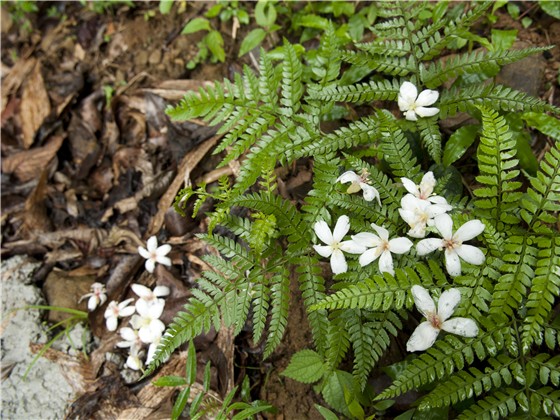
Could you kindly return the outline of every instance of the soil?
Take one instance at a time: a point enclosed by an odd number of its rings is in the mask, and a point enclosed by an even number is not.
[[[167,324],[184,302],[205,264],[199,258],[209,251],[194,235],[205,230],[206,220],[182,217],[169,208],[186,179],[215,181],[221,173],[215,173],[216,158],[209,153],[216,141],[215,130],[200,122],[173,123],[165,114],[165,108],[181,99],[185,93],[212,81],[232,77],[245,64],[252,65],[250,58],[237,59],[240,40],[251,28],[243,28],[234,40],[229,22],[219,28],[225,39],[226,63],[202,64],[191,71],[185,65],[196,56],[201,34],[186,36],[179,34],[185,23],[209,10],[210,2],[179,2],[167,16],[157,12],[157,2],[135,3],[135,8],[121,4],[100,15],[76,2],[38,2],[39,12],[31,16],[29,31],[2,9],[2,109],[1,142],[2,164],[2,260],[21,255],[34,266],[25,282],[33,296],[29,304],[47,303],[86,311],[86,302],[78,303],[94,280],[106,284],[109,301],[131,297],[130,283],[167,285],[172,289],[163,318]],[[125,411],[144,418],[168,418],[176,391],[155,400],[147,382],[135,383],[139,376],[123,369],[124,355],[115,350],[116,334],[106,331],[102,309],[89,314],[90,329],[98,341],[88,361],[78,358],[71,364],[72,347],[59,343],[41,364],[64,366],[67,382],[39,367],[33,377],[34,391],[3,393],[2,418],[20,418],[40,413],[43,418],[77,417],[117,417]],[[295,278],[291,285],[293,295],[286,337],[269,360],[250,359],[261,366],[253,397],[265,399],[279,410],[269,418],[302,419],[320,417],[313,404],[323,404],[311,387],[280,376],[294,352],[311,346],[311,338]],[[500,75],[504,83],[559,105],[556,89],[560,59],[558,46],[540,57],[525,59],[523,66],[509,67]],[[500,9],[496,28],[518,29],[520,46],[560,45],[560,23],[545,16],[527,29]],[[251,344],[235,342],[225,332],[204,334],[196,343],[200,362],[235,355],[237,360],[245,360],[241,349]],[[153,234],[173,246],[171,269],[158,267],[153,276],[148,275],[136,250]],[[15,360],[10,345],[18,331],[6,327],[2,320],[3,388],[26,368],[30,356]],[[234,369],[231,357],[212,371],[213,388],[224,396],[232,384],[240,384],[246,366]],[[309,172],[304,164],[286,171],[284,182],[293,199],[310,180]],[[2,267],[2,313],[13,307],[14,299],[6,284],[9,269]],[[166,374],[183,375],[185,352],[177,352],[169,362]],[[17,336],[18,346],[46,342],[44,329],[27,339]],[[52,312],[33,318],[30,324],[41,325],[42,320],[59,321],[60,314]],[[50,389],[65,390],[49,397],[52,407],[47,409],[42,396]],[[57,17],[48,17],[47,10],[57,11]]]

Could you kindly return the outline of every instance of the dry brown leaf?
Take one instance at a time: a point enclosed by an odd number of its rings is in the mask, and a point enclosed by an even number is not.
[[[161,198],[158,204],[158,211],[152,219],[146,236],[151,236],[156,234],[161,228],[163,224],[166,212],[171,206],[182,184],[190,184],[190,173],[209,151],[223,135],[217,135],[208,139],[186,155],[182,161],[175,178],[165,193]]]
[[[7,173],[13,173],[22,182],[26,182],[38,178],[61,147],[63,140],[62,136],[56,135],[51,137],[49,141],[44,146],[21,152],[8,156],[2,160],[2,172]]]
[[[47,181],[48,175],[46,170],[44,170],[37,185],[27,198],[25,202],[25,210],[23,216],[23,225],[26,232],[36,235],[43,232],[47,232],[51,230],[51,222],[46,212],[45,199],[47,195]]]
[[[80,277],[74,276],[69,276],[64,270],[54,269],[49,274],[46,279],[43,290],[49,306],[53,306],[62,307],[84,311],[87,311],[87,298],[80,302],[81,297],[90,292],[90,285],[96,281],[96,276],[89,275]],[[49,321],[56,322],[66,319],[72,316],[71,314],[58,311],[49,311],[48,316]]]
[[[9,73],[2,81],[2,110],[3,112],[8,102],[8,97],[16,92],[31,71],[35,66],[37,61],[35,58],[23,59],[18,60],[11,69]]]
[[[49,99],[41,72],[41,63],[37,62],[25,83],[23,90],[20,108],[20,117],[22,126],[23,142],[23,148],[28,149],[33,143],[36,132],[42,124],[45,119],[50,113],[51,108]]]

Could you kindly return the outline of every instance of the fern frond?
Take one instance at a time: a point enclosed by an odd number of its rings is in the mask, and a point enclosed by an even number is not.
[[[372,55],[363,52],[349,51],[341,52],[341,59],[346,62],[358,66],[365,67],[371,71],[375,71],[392,76],[397,76],[404,77],[415,71],[414,62],[412,57],[407,58],[405,57],[378,55]]]
[[[256,343],[260,341],[265,328],[269,307],[270,293],[270,289],[263,284],[257,284],[252,288],[253,298],[253,339]]]
[[[534,277],[534,269],[536,261],[537,249],[528,243],[533,242],[528,236],[519,236],[515,235],[506,239],[504,246],[504,260],[506,263],[499,267],[504,274],[500,277],[493,291],[493,297],[490,309],[490,314],[494,315],[498,319],[505,319],[505,317],[512,317],[515,311],[519,310],[522,301],[527,295],[527,291],[531,286],[531,282]]]
[[[558,222],[558,212],[560,212],[560,142],[556,142],[554,146],[546,153],[540,164],[540,169],[536,176],[530,179],[532,188],[528,188],[527,193],[521,201],[521,216],[525,222],[529,225],[529,229],[538,234],[543,234],[550,233],[550,228],[547,227],[548,224],[553,224]]]
[[[459,415],[458,419],[463,419],[465,420],[474,418],[484,420],[491,420],[502,417],[506,418],[511,414],[515,413],[517,409],[517,399],[522,395],[522,391],[511,388],[507,388],[502,391],[497,391],[474,404],[469,407],[469,409],[465,410]]]
[[[372,55],[381,54],[388,56],[402,57],[412,53],[411,45],[408,39],[404,39],[404,34],[401,34],[402,39],[388,39],[379,41],[356,43],[355,47],[362,51],[366,52]]]
[[[525,304],[527,312],[523,320],[521,341],[523,354],[529,352],[533,343],[541,345],[543,340],[543,334],[544,326],[553,312],[553,307],[560,294],[560,238],[549,239],[545,238],[541,238],[539,242],[541,248],[538,252],[535,273],[535,278],[533,279],[529,295]]]
[[[483,360],[490,356],[495,356],[505,345],[503,337],[510,327],[503,327],[486,332],[480,332],[476,338],[466,340],[453,335],[448,335],[442,340],[437,340],[434,346],[409,363],[404,371],[400,373],[391,386],[381,393],[376,399],[378,400],[396,397],[412,389],[417,388],[441,379],[457,370],[462,370],[465,364],[473,364],[475,354],[479,360]]]
[[[403,132],[398,126],[392,115],[379,110],[376,114],[379,120],[379,130],[381,138],[381,148],[386,160],[396,177],[403,177],[414,178],[420,172],[420,168],[412,152]]]
[[[344,317],[345,311],[334,311],[331,315],[327,339],[326,360],[327,365],[333,370],[337,368],[346,355],[350,347],[350,337],[346,325],[346,321]]]
[[[302,74],[302,65],[293,46],[289,42],[284,42],[284,49],[285,53],[282,71],[282,97],[279,102],[284,106],[284,115],[289,116],[296,114],[300,107],[300,99],[303,95]]]
[[[427,149],[428,153],[435,162],[439,164],[441,161],[442,156],[441,133],[437,121],[437,116],[432,118],[421,118],[417,120],[417,125],[420,130],[420,135],[423,146]]]
[[[477,84],[472,86],[452,89],[443,91],[437,104],[440,110],[439,118],[442,119],[454,115],[458,112],[468,112],[472,113],[476,106],[483,106],[487,108],[509,112],[529,111],[540,112],[550,111],[556,113],[560,112],[559,109],[537,98],[535,98],[524,93],[501,85],[483,84]]]
[[[495,358],[488,359],[488,363],[492,366],[485,369],[484,373],[473,366],[467,370],[459,370],[444,381],[439,383],[430,393],[423,398],[419,406],[419,410],[426,410],[436,407],[450,406],[474,397],[478,397],[483,393],[492,391],[495,388],[500,388],[504,384],[510,386],[512,383],[511,365],[518,359],[513,359],[506,355],[502,354]]]
[[[519,217],[516,213],[522,194],[516,191],[520,188],[521,183],[514,180],[520,172],[517,168],[518,160],[513,158],[516,153],[514,140],[504,117],[500,116],[496,111],[481,107],[482,117],[482,131],[477,156],[481,175],[476,178],[478,182],[483,183],[485,187],[474,190],[474,195],[478,198],[474,203],[477,209],[477,214],[493,223],[495,228],[501,231],[505,228],[503,224],[515,224],[519,223]]]
[[[360,104],[368,102],[372,102],[378,100],[388,100],[395,101],[398,96],[400,85],[397,79],[390,80],[370,81],[366,83],[360,83],[352,85],[343,86],[332,84],[319,90],[315,89],[309,91],[309,95],[313,99],[324,101],[343,102],[347,102]]]
[[[437,88],[447,81],[462,74],[489,74],[493,75],[497,74],[501,67],[507,64],[518,61],[524,58],[550,49],[550,47],[537,47],[518,50],[509,50],[485,51],[479,50],[458,55],[450,59],[443,60],[427,65],[427,67],[420,67],[420,77],[423,84],[427,87],[431,89]]]
[[[290,296],[290,279],[288,270],[284,269],[271,279],[272,286],[270,287],[271,291],[271,317],[268,332],[267,340],[263,355],[264,358],[269,357],[279,344],[284,334],[287,325]]]

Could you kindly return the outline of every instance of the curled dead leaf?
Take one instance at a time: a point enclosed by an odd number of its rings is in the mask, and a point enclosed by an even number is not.
[[[50,113],[51,107],[49,99],[41,72],[41,63],[37,62],[26,81],[23,90],[20,108],[20,117],[22,126],[23,140],[22,146],[27,150],[33,143],[36,132]]]

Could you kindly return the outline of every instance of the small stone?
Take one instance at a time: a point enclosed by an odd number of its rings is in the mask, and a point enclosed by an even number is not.
[[[151,64],[159,64],[161,61],[162,56],[162,52],[158,49],[159,50],[154,50],[149,56],[148,62]]]

